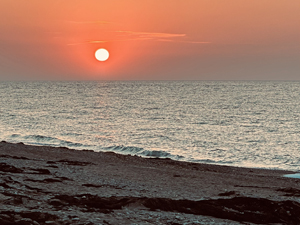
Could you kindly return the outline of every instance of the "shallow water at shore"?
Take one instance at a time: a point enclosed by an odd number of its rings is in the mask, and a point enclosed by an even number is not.
[[[168,82],[163,82],[0,82],[0,115],[0,136],[2,140],[13,142],[23,142],[27,144],[61,146],[77,149],[88,149],[98,151],[112,151],[124,154],[135,154],[147,157],[166,157],[178,160],[219,164],[247,167],[257,167],[283,169],[297,171],[300,165],[299,155],[300,133],[300,107],[298,103],[300,96],[300,82],[188,82],[180,81]]]

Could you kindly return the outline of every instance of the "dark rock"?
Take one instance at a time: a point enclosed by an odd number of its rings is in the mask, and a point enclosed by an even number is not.
[[[33,187],[30,186],[25,184],[26,185],[24,185],[27,189],[36,191],[37,192],[43,192],[43,190],[39,188]],[[44,193],[46,193],[45,191]]]
[[[274,201],[260,198],[240,197],[236,197],[229,199],[217,199],[197,201],[185,200],[176,200],[161,198],[149,198],[127,197],[113,197],[105,198],[88,194],[75,196],[61,195],[55,196],[55,199],[58,199],[62,202],[56,201],[54,205],[58,207],[71,206],[76,206],[84,209],[88,211],[96,211],[106,213],[108,213],[115,209],[120,209],[123,207],[133,204],[143,205],[153,211],[158,210],[170,212],[175,212],[191,214],[208,216],[242,222],[248,222],[260,224],[276,223],[285,224],[300,224],[300,203],[292,201]]]
[[[54,165],[49,165],[46,167],[57,168],[59,167]]]
[[[193,165],[192,170],[199,170],[199,168],[195,166],[194,167]]]
[[[27,225],[32,225],[33,222],[32,219],[28,218],[22,218],[19,222],[18,220],[18,224]]]
[[[106,184],[101,185],[91,184],[83,184],[81,185],[87,187],[102,188],[104,187],[117,189],[121,189],[123,188],[118,186]],[[124,186],[123,187],[124,189]]]
[[[9,196],[13,197],[13,202],[15,205],[19,205],[23,204],[23,200],[28,199],[29,199],[29,197],[24,195],[22,195],[11,193],[6,192],[2,194],[6,195],[4,196]]]
[[[4,172],[17,173],[22,173],[23,171],[22,169],[14,167],[14,166],[6,164],[7,163],[0,163],[0,171]]]
[[[13,156],[7,155],[0,155],[0,157],[6,158],[10,158],[17,159],[30,160],[28,158],[24,157]]]
[[[230,191],[226,192],[218,194],[218,196],[229,196],[234,195],[237,193],[234,191]]]
[[[276,190],[282,192],[288,193],[284,195],[287,196],[291,196],[300,197],[300,190],[295,188],[280,188]]]
[[[4,219],[0,219],[0,224],[3,225],[15,225],[19,223],[12,222],[8,220]]]
[[[35,171],[39,172],[34,174],[36,174],[51,175],[51,172],[47,169],[29,169]]]
[[[212,216],[217,218],[228,219],[236,221],[244,221],[261,224],[272,223],[300,224],[300,204],[292,201],[285,201],[279,202],[266,199],[243,197],[236,197],[231,199],[204,200],[202,201],[176,200],[164,199],[147,199],[144,205],[152,210],[173,211],[201,215]]]
[[[63,180],[67,180],[72,181],[72,179],[65,177],[56,177],[59,179],[63,181]]]
[[[50,201],[49,199],[49,204],[53,205],[54,206],[66,205],[68,204],[63,204],[65,203],[58,199],[51,199]]]
[[[63,182],[62,181],[61,179],[50,178],[47,178],[47,179],[42,180],[42,182],[47,183],[59,182]]]
[[[5,183],[0,183],[0,186],[6,188],[12,188],[9,186]]]
[[[82,186],[88,187],[92,187],[99,188],[104,187],[104,185],[100,185],[90,184],[82,184]]]
[[[46,178],[48,179],[41,180],[27,179],[24,180],[27,181],[34,182],[45,183],[51,183],[58,182],[62,182],[62,180],[53,178]]]
[[[71,161],[69,160],[59,160],[58,162],[67,164],[68,165],[81,166],[85,166],[90,164],[94,164],[90,162]]]
[[[63,204],[59,206],[75,206],[83,208],[87,211],[93,212],[96,211],[103,213],[109,213],[112,211],[110,210],[118,209],[122,209],[122,207],[128,205],[136,200],[134,199],[136,198],[129,198],[131,197],[126,198],[122,197],[101,197],[88,194],[85,195],[72,196],[64,195],[59,195],[54,197],[54,199],[59,199],[62,203]],[[58,203],[56,200],[55,205],[58,206],[57,203]],[[48,203],[51,204],[51,201]]]
[[[41,211],[35,212],[18,212],[18,213],[14,211],[0,211],[1,216],[0,219],[0,224],[3,225],[10,225],[15,224],[24,225],[31,224],[29,225],[36,224],[45,224],[47,220],[48,221],[55,221],[59,218],[55,215],[54,215],[44,212],[39,212]],[[58,222],[57,222],[54,224],[62,224]],[[5,217],[2,216],[5,215]]]
[[[60,160],[57,162],[68,164],[66,165],[77,166],[86,166],[94,163],[88,162],[73,161],[72,161],[65,159],[61,160]]]

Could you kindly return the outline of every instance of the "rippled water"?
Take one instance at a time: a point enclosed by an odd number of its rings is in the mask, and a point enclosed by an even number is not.
[[[297,171],[300,165],[299,155],[300,145],[300,108],[299,104],[300,96],[300,82],[185,82],[181,81],[149,82],[143,82],[0,82],[0,139],[11,142],[23,142],[27,144],[61,146],[78,149],[89,149],[97,151],[113,151],[126,154],[135,154],[144,156],[167,157],[179,160],[252,167],[288,169]]]

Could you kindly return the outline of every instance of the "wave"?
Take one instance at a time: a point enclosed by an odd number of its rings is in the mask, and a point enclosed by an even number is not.
[[[143,148],[131,146],[109,146],[111,147],[106,147],[102,148],[103,150],[108,151],[112,151],[118,153],[125,154],[136,155],[144,157],[155,158],[169,158],[177,160],[182,159],[185,157],[178,155],[174,155],[168,152],[160,150],[146,150]]]
[[[27,135],[23,136],[19,134],[12,134],[7,141],[10,142],[23,142],[24,144],[35,145],[47,146],[58,147],[64,147],[71,148],[79,150],[83,150],[84,149],[96,151],[96,152],[101,151],[109,151],[121,154],[127,154],[150,158],[168,158],[176,160],[182,160],[185,156],[175,155],[170,153],[166,151],[160,150],[147,150],[141,147],[130,146],[116,145],[111,146],[107,147],[90,145],[85,145],[81,143],[75,142],[70,141],[54,137],[41,135]]]
[[[138,153],[144,150],[145,149],[137,147],[129,146],[124,146],[120,145],[122,146],[116,146],[104,147],[103,150],[116,152],[123,153]]]
[[[39,135],[28,135],[24,137],[24,138],[28,140],[32,139],[33,140],[45,142],[50,141],[55,141],[59,140],[59,139],[47,136]]]
[[[24,144],[42,146],[63,147],[80,150],[91,150],[97,152],[106,152],[110,151],[119,154],[126,154],[140,156],[146,158],[168,158],[173,160],[191,162],[196,163],[200,163],[222,165],[234,166],[241,167],[258,168],[273,169],[285,169],[293,171],[298,171],[299,165],[300,164],[299,160],[286,159],[285,162],[279,155],[279,158],[276,157],[271,159],[268,162],[264,161],[264,162],[248,159],[250,160],[244,160],[238,159],[234,160],[227,158],[218,157],[214,158],[211,157],[207,158],[198,158],[188,154],[182,155],[177,155],[170,152],[161,150],[145,149],[141,147],[119,145],[115,145],[106,147],[99,145],[90,145],[71,141],[49,136],[39,135],[22,135],[14,133],[9,135],[4,138],[4,141],[15,143],[23,142]],[[221,152],[226,151],[223,149],[215,149],[211,151]],[[280,162],[284,162],[284,167],[279,167],[277,166]]]
[[[85,147],[83,144],[75,142],[65,140],[49,136],[37,135],[27,135],[23,136],[19,134],[13,134],[11,135],[10,136],[9,141],[18,142],[24,142],[25,144],[40,145],[44,146],[63,147],[76,148],[81,147],[81,148]]]
[[[193,160],[192,161],[192,162],[201,163],[209,164],[224,165],[232,165],[236,162],[232,161],[221,160],[205,159],[195,159]]]

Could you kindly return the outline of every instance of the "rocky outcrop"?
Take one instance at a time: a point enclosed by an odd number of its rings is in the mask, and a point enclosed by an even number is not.
[[[250,222],[260,224],[278,223],[289,224],[300,224],[300,203],[293,201],[272,201],[267,199],[243,197],[236,197],[228,199],[221,199],[197,201],[185,200],[175,200],[163,198],[148,198],[126,197],[111,197],[105,198],[88,194],[81,195],[74,196],[62,195],[58,195],[49,200],[49,204],[54,205],[58,209],[62,209],[66,207],[75,206],[81,208],[81,210],[86,211],[109,213],[113,210],[120,209],[134,205],[143,206],[153,211],[159,210],[169,212],[175,212],[198,215],[210,216],[218,218],[227,219],[242,222]]]

